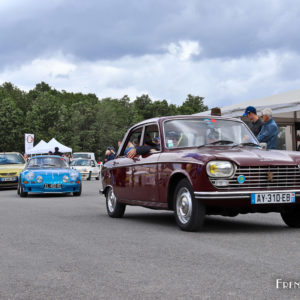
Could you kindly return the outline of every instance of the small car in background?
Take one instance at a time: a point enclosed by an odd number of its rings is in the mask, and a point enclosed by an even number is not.
[[[73,193],[74,196],[80,196],[82,191],[81,173],[69,167],[65,159],[59,156],[49,155],[43,155],[41,156],[37,156],[29,159],[24,170],[20,174],[18,184],[18,194],[22,197],[26,197],[30,193]]]
[[[24,168],[26,163],[24,158],[20,153],[16,152],[4,152],[0,153],[0,187],[17,187],[18,185],[18,178],[20,173]]]
[[[157,209],[162,209],[174,211],[175,219],[181,230],[194,231],[199,229],[203,226],[206,215],[212,215],[235,216],[239,214],[276,212],[281,214],[283,221],[290,227],[300,227],[300,153],[295,151],[263,150],[255,137],[245,123],[238,119],[212,116],[203,117],[195,116],[175,116],[156,118],[140,122],[128,130],[114,160],[109,161],[104,164],[102,172],[102,191],[106,198],[107,213],[110,217],[119,218],[123,216],[127,205],[134,205]],[[141,155],[136,155],[132,158],[127,157],[126,152],[130,145],[136,142],[139,148],[134,149]]]
[[[101,166],[98,166],[97,162],[95,160],[89,159],[77,158],[79,159],[74,159],[70,164],[70,166],[71,168],[76,170],[81,173],[82,180],[83,179],[90,180],[93,178],[95,178],[97,180],[101,179],[100,178]]]

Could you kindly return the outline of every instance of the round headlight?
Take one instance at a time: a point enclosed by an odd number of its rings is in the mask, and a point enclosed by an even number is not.
[[[63,178],[63,182],[67,183],[69,181],[69,177],[65,175]]]
[[[29,181],[33,180],[34,178],[34,173],[31,171],[29,172],[25,175],[25,178]]]
[[[70,177],[72,180],[76,180],[78,176],[78,173],[75,171],[73,171],[70,173]]]
[[[234,167],[232,163],[228,161],[211,161],[207,164],[206,168],[207,174],[211,177],[230,177],[233,175],[234,171]]]
[[[42,183],[43,181],[43,177],[41,176],[37,176],[36,180],[38,183]]]

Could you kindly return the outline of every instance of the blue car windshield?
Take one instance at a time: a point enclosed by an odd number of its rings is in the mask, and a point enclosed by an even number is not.
[[[14,153],[10,153],[8,154],[0,154],[0,165],[11,164],[25,164],[25,160],[24,159],[20,154]]]
[[[68,165],[64,158],[56,157],[35,157],[31,159],[30,159],[27,165],[27,168],[68,168]]]

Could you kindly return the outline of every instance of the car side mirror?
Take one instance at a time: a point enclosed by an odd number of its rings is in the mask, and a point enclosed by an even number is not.
[[[259,143],[259,145],[263,150],[267,150],[267,144],[263,142],[261,143]]]

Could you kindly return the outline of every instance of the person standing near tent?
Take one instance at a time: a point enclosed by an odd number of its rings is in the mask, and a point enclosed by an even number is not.
[[[278,131],[278,127],[275,121],[273,120],[272,115],[272,111],[270,108],[266,108],[262,111],[262,115],[261,117],[263,121],[263,124],[260,132],[257,137],[258,141],[267,143],[267,149],[277,149]]]
[[[248,106],[245,110],[243,117],[247,117],[250,121],[249,127],[255,136],[257,137],[261,130],[263,124],[262,120],[258,117],[255,107],[251,106]]]
[[[57,147],[55,147],[55,152],[52,154],[55,155],[62,156],[62,154],[63,153],[59,152],[59,148]]]

